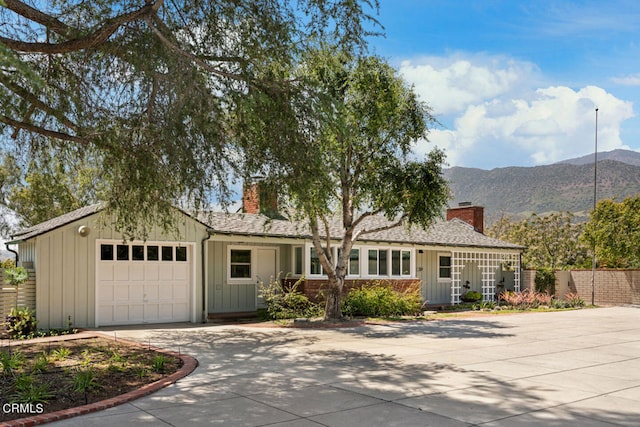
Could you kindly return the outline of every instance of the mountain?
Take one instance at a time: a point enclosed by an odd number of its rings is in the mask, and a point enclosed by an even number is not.
[[[532,213],[542,214],[554,211],[570,211],[581,217],[586,217],[593,206],[594,178],[593,164],[577,164],[579,159],[575,159],[551,165],[532,167],[510,167],[485,170],[472,168],[456,167],[445,170],[445,177],[449,180],[454,199],[451,207],[463,201],[468,201],[485,207],[486,223],[490,224],[503,213],[520,217],[528,216]],[[618,200],[640,193],[640,166],[615,160],[600,160],[599,153],[597,188],[597,199],[612,198]]]
[[[617,149],[609,152],[598,152],[598,161],[605,160],[613,160],[632,165],[640,166],[640,152],[627,150]],[[594,153],[578,158],[565,160],[557,163],[560,164],[567,164],[578,165],[593,164],[594,160]]]

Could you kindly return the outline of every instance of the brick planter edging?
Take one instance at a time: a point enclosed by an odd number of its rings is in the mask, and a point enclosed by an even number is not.
[[[118,396],[89,404],[44,414],[27,417],[2,423],[0,426],[15,427],[25,427],[38,425],[70,418],[76,416],[95,412],[103,410],[136,400],[159,390],[185,377],[195,370],[198,365],[198,361],[193,357],[188,355],[182,354],[152,346],[147,346],[140,343],[124,339],[118,338],[114,340],[129,345],[146,348],[181,359],[183,363],[181,368],[172,374],[159,380]],[[87,335],[83,333],[82,338],[101,337],[114,338],[108,335],[97,333]],[[73,338],[64,338],[68,340]]]

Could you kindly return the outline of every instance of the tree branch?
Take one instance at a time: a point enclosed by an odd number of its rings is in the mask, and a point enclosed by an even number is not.
[[[30,103],[34,107],[39,109],[51,115],[60,121],[60,123],[76,132],[80,131],[78,125],[56,110],[44,103],[36,96],[31,93],[26,89],[10,81],[4,79],[2,74],[0,72],[0,82],[6,87],[12,91],[17,95]]]
[[[319,232],[317,218],[314,216],[310,215],[309,219],[309,223],[312,233],[312,241],[318,255],[319,260],[329,276],[335,275],[335,268],[332,263],[327,257],[326,253],[322,246]]]
[[[88,35],[76,38],[59,43],[38,43],[26,42],[0,37],[0,42],[15,51],[34,53],[56,54],[73,52],[97,46],[104,42],[124,24],[155,14],[164,1],[159,0],[154,3],[147,2],[143,7],[135,11],[107,20],[105,24]],[[31,21],[36,22],[54,31],[61,36],[67,37],[79,32],[52,17],[34,9],[18,1],[10,0],[5,2],[7,8]]]
[[[207,63],[199,57],[184,50],[179,47],[170,40],[153,24],[152,19],[157,20],[158,18],[154,16],[153,18],[147,16],[147,21],[152,31],[165,46],[175,53],[193,62],[204,69],[216,75],[238,81],[245,81],[247,80],[235,74],[222,71],[215,67],[214,67]]]
[[[3,115],[0,115],[0,121],[8,125],[17,129],[22,129],[31,132],[37,133],[44,136],[57,139],[84,144],[88,144],[89,142],[85,137],[75,136],[60,132],[47,129],[34,125],[17,121]]]
[[[385,226],[378,227],[371,229],[362,229],[354,233],[353,240],[356,240],[362,236],[365,235],[377,232],[384,231],[398,227],[402,225],[406,218],[405,214],[396,221],[392,223]]]
[[[55,18],[40,11],[40,10],[33,8],[22,2],[14,0],[4,0],[5,6],[6,8],[23,17],[29,20],[40,24],[45,27],[50,29],[59,34],[65,36],[76,30]]]

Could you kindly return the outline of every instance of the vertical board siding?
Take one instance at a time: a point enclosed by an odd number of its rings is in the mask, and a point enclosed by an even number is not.
[[[215,241],[208,241],[208,276],[208,307],[209,313],[228,313],[253,311],[257,310],[256,300],[259,290],[257,285],[252,278],[243,283],[228,283],[227,276],[228,246],[244,246],[248,248],[265,247],[278,247],[280,252],[279,263],[275,266],[280,270],[275,273],[281,273],[281,279],[291,270],[291,254],[289,245],[281,245],[269,243],[235,243]]]
[[[30,268],[32,269],[36,260],[36,251],[35,240],[29,240],[31,241],[23,242],[18,244],[19,259],[19,263],[26,268]]]
[[[95,214],[46,233],[22,244],[27,254],[32,245],[35,249],[35,267],[39,278],[36,299],[37,316],[42,328],[55,328],[66,327],[69,317],[75,327],[95,327],[96,311],[96,261],[97,241],[103,239],[124,240],[122,236],[103,224],[111,221],[103,219],[100,214]],[[203,294],[201,288],[202,278],[201,239],[207,236],[206,227],[186,217],[180,224],[178,234],[181,239],[177,241],[177,236],[166,235],[157,227],[150,231],[148,241],[164,241],[194,243],[192,258],[195,268],[193,274],[193,287],[190,299],[190,319],[195,322],[200,320],[199,314],[201,310]],[[78,236],[77,230],[82,225],[87,225],[91,231],[87,237]]]
[[[416,265],[418,269],[417,276],[422,280],[423,294],[423,299],[430,304],[442,304],[450,302],[450,293],[451,285],[450,281],[446,281],[438,280],[438,272],[439,268],[438,259],[438,255],[445,252],[441,251],[427,250],[423,250],[422,254],[417,251]]]
[[[465,266],[462,271],[461,278],[463,286],[468,280],[470,289],[467,290],[475,291],[482,294],[482,276],[481,271],[477,262],[473,261],[471,262],[467,262]],[[463,293],[468,289],[464,288]]]

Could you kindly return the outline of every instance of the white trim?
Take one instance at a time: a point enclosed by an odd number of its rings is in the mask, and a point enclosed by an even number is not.
[[[359,274],[355,275],[348,274],[345,278],[350,280],[361,279],[388,279],[392,280],[405,279],[417,279],[416,268],[416,246],[391,245],[387,244],[381,245],[364,244],[362,245],[353,245],[352,250],[359,250]],[[374,274],[376,275],[369,274],[368,263],[368,250],[387,251],[387,275]],[[305,273],[308,278],[326,278],[327,274],[311,274],[311,248],[315,248],[312,243],[305,244]],[[392,251],[396,250],[400,252],[401,271],[400,275],[392,275]],[[409,274],[402,274],[402,252],[409,252],[410,256],[410,270]],[[336,253],[338,246],[333,244],[331,248],[334,254]],[[349,272],[349,265],[347,266]]]
[[[467,263],[472,262],[476,262],[480,270],[481,276],[483,300],[488,301],[494,300],[496,290],[495,275],[497,271],[503,263],[507,262],[511,263],[514,269],[514,287],[516,292],[520,292],[520,254],[499,252],[481,252],[460,250],[452,252],[452,263],[451,304],[457,304],[460,302],[461,290],[461,273]]]
[[[247,284],[255,284],[257,280],[257,276],[255,268],[257,258],[256,251],[260,249],[268,249],[276,251],[276,271],[280,265],[280,250],[279,246],[265,246],[259,245],[255,246],[249,245],[227,245],[226,256],[225,260],[224,260],[226,272],[226,280],[228,285]],[[251,275],[247,278],[232,278],[230,274],[231,272],[231,250],[249,250],[251,253]]]
[[[448,283],[452,281],[453,269],[453,254],[450,252],[437,252],[437,264],[436,268],[437,278],[438,283]],[[450,272],[449,277],[440,277],[440,257],[449,257],[450,259],[450,267],[449,265]]]
[[[254,283],[255,271],[255,247],[246,245],[228,245],[227,247],[225,263],[226,275],[226,279],[228,284],[241,284]],[[231,277],[231,250],[246,250],[250,251],[250,276],[245,278],[237,278]]]
[[[305,250],[305,246],[302,244],[298,245],[292,245],[291,248],[291,277],[300,278],[305,272],[306,263]],[[296,264],[296,249],[300,249],[301,253],[301,272],[299,273],[295,272]]]
[[[197,294],[195,289],[197,278],[197,261],[196,244],[192,242],[170,241],[142,241],[136,240],[123,243],[122,239],[95,239],[94,284],[94,320],[96,328],[100,326],[99,315],[99,296],[98,283],[101,258],[101,245],[105,244],[135,246],[159,246],[159,257],[158,261],[147,261],[147,251],[144,252],[144,260],[132,260],[131,248],[128,261],[119,261],[125,263],[141,262],[139,263],[154,262],[162,263],[161,246],[186,247],[188,256],[185,263],[191,263],[191,273],[189,283],[189,293],[187,298],[190,306],[188,307],[189,319],[193,322],[196,318],[195,310],[197,303]],[[116,250],[114,247],[114,260],[111,262],[118,262]],[[175,260],[175,249],[172,262],[181,262]]]

